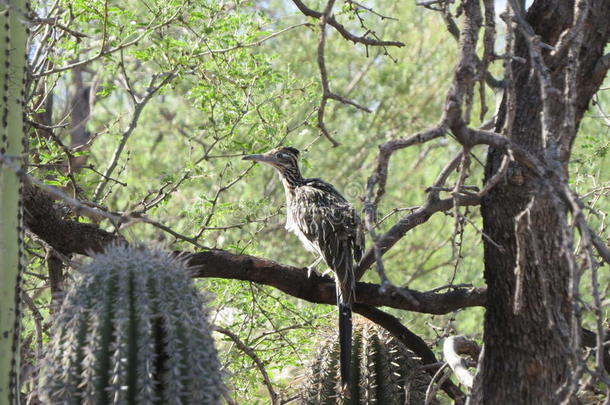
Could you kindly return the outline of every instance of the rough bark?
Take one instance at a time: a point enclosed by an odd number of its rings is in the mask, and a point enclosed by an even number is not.
[[[555,181],[530,175],[526,169],[512,164],[504,181],[500,182],[482,201],[484,232],[503,249],[485,239],[485,274],[489,297],[485,320],[485,354],[482,366],[482,402],[486,404],[559,404],[566,396],[560,389],[569,383],[573,367],[571,348],[576,331],[572,328],[573,306],[569,285],[571,272],[567,251],[571,249],[571,237],[566,233],[568,208],[542,183]],[[510,136],[513,141],[544,161],[549,162],[542,135],[541,119],[542,103],[538,78],[531,65],[527,43],[523,37],[518,37],[515,54],[529,61],[525,64],[513,63],[515,75],[516,116]],[[602,58],[604,47],[610,37],[610,7],[607,0],[593,0],[584,27],[583,47],[579,55],[580,69],[577,76],[576,128],[589,102],[605,76],[595,70]],[[537,0],[528,11],[527,20],[545,44],[555,44],[562,31],[571,26],[575,1],[560,1]],[[545,51],[553,86],[560,91],[558,100],[563,96],[567,57],[552,62]],[[553,137],[560,141],[565,105],[552,99]],[[486,181],[496,173],[502,161],[502,152],[491,147],[488,154],[486,169]],[[573,138],[564,144],[558,172],[565,171]],[[502,105],[495,131],[501,132],[506,114],[506,105]],[[551,177],[561,178],[565,173],[556,172]]]
[[[23,193],[25,213],[25,224],[28,229],[61,253],[66,254],[76,253],[85,255],[89,255],[94,252],[101,252],[106,244],[119,240],[116,236],[101,229],[97,225],[64,219],[49,197],[41,190],[33,186],[27,186]]]

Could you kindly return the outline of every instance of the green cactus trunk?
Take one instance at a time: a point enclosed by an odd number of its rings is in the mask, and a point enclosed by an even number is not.
[[[20,181],[15,171],[0,161],[0,405],[5,405],[18,403],[19,337],[19,302],[21,254],[21,222]],[[24,19],[26,7],[26,0],[11,0],[7,2],[0,2],[0,55],[2,56],[0,66],[0,87],[2,94],[0,105],[0,150],[3,160],[10,159],[14,166],[22,167],[24,134],[23,105],[24,77],[26,58],[26,27]]]
[[[204,300],[193,285],[186,264],[161,252],[127,247],[113,247],[97,257],[83,269],[67,295],[54,325],[51,342],[41,371],[40,396],[43,403],[50,404],[218,404],[224,391],[220,367],[203,304]]]
[[[340,374],[338,365],[339,349],[336,336],[331,337],[322,347],[311,366],[304,386],[301,391],[301,404],[314,405],[355,405],[376,404],[383,405],[424,404],[425,394],[430,378],[428,374],[419,368],[421,364],[406,347],[382,328],[367,321],[359,321],[354,327],[351,366],[352,383],[350,393],[341,392]]]

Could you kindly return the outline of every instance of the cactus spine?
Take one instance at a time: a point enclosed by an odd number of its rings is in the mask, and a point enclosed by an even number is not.
[[[161,252],[135,248],[116,246],[94,257],[92,262],[83,269],[68,292],[54,325],[51,342],[41,371],[40,396],[44,404],[218,404],[225,389],[202,298],[194,286],[184,263]]]
[[[21,265],[21,218],[20,181],[15,171],[0,161],[0,385],[0,405],[18,403],[19,338],[19,300]],[[26,56],[26,41],[27,31],[25,21],[26,0],[10,0],[6,2],[0,2],[0,81],[1,100],[0,105],[0,154],[4,161],[9,160],[17,167],[22,167],[24,132],[23,125],[24,84]]]
[[[382,328],[368,321],[359,321],[355,326],[353,334],[353,344],[351,364],[352,386],[348,396],[342,393],[338,365],[339,349],[335,336],[329,339],[317,354],[311,366],[306,380],[301,392],[301,404],[334,405],[378,404],[382,405],[423,404],[425,400],[425,393],[431,377],[419,368],[422,364],[416,359],[414,354]]]

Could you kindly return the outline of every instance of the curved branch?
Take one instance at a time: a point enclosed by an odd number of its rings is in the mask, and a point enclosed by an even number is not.
[[[422,144],[445,135],[447,128],[445,122],[441,123],[430,129],[416,133],[406,137],[390,140],[379,146],[379,152],[375,169],[372,175],[368,178],[367,185],[367,198],[373,205],[375,209],[381,198],[385,192],[385,187],[387,179],[389,161],[393,153],[400,149],[402,149],[417,144]],[[376,185],[377,191],[374,200],[372,195]]]
[[[309,278],[307,269],[283,265],[267,259],[241,254],[236,254],[221,250],[210,250],[191,254],[187,253],[185,257],[194,270],[194,277],[215,277],[250,281],[274,287],[292,296],[315,303],[336,304],[335,282],[333,278],[313,273]],[[464,289],[456,289],[445,293],[425,292],[399,288],[388,290],[377,284],[358,282],[356,286],[355,303],[375,306],[384,306],[417,312],[436,314],[445,314],[461,308],[485,305],[486,294],[484,288]],[[414,300],[406,298],[411,296]]]
[[[274,287],[292,296],[316,303],[336,305],[335,284],[333,279],[315,274],[308,278],[307,269],[279,264],[270,260],[247,255],[212,249],[196,253],[176,252],[193,266],[193,277],[214,277],[250,281]],[[113,243],[124,243],[122,238],[100,228],[96,225],[64,219],[47,194],[31,185],[26,187],[24,195],[25,221],[30,230],[58,251],[66,255],[75,253],[87,255],[102,251],[106,245]],[[445,293],[423,292],[396,288],[385,292],[379,285],[359,282],[356,289],[356,302],[374,306],[384,306],[424,313],[443,314],[462,308],[485,305],[486,290],[482,288],[474,289],[456,289]],[[410,300],[405,297],[411,297],[416,300]]]
[[[458,195],[454,198],[450,198],[433,201],[429,201],[424,205],[411,213],[402,218],[383,235],[378,239],[378,245],[381,250],[382,254],[386,252],[404,236],[408,231],[429,220],[434,213],[451,209],[456,204],[463,206],[472,206],[480,204],[478,196],[464,195]],[[356,279],[360,279],[366,271],[375,261],[374,249],[369,249],[360,262],[355,270]]]
[[[443,348],[443,354],[449,366],[453,371],[459,381],[468,388],[472,390],[474,376],[469,372],[466,360],[459,355],[463,354],[468,354],[476,362],[480,354],[480,348],[476,343],[464,336],[451,336],[444,341]]]
[[[78,222],[64,219],[61,213],[55,206],[49,195],[42,190],[31,185],[26,185],[23,192],[24,208],[24,220],[27,228],[62,254],[69,254],[74,253],[86,255],[102,251],[106,245],[120,241],[120,237],[100,229],[96,224]]]
[[[383,41],[374,39],[367,37],[368,33],[362,36],[358,36],[351,33],[331,15],[327,18],[326,23],[335,28],[345,39],[353,42],[371,46],[391,46],[402,47],[406,45],[398,41]],[[323,13],[312,9],[308,7],[300,0],[293,0],[293,2],[302,13],[307,16],[318,19],[322,17]]]

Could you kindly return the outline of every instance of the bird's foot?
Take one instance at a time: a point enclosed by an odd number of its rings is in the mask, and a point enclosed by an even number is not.
[[[317,273],[316,270],[317,265],[321,262],[322,258],[323,257],[319,257],[315,262],[308,266],[307,267],[307,277],[310,278],[312,273],[315,272]]]
[[[329,268],[327,269],[321,274],[323,277],[328,275],[332,273],[333,272],[332,269]]]

